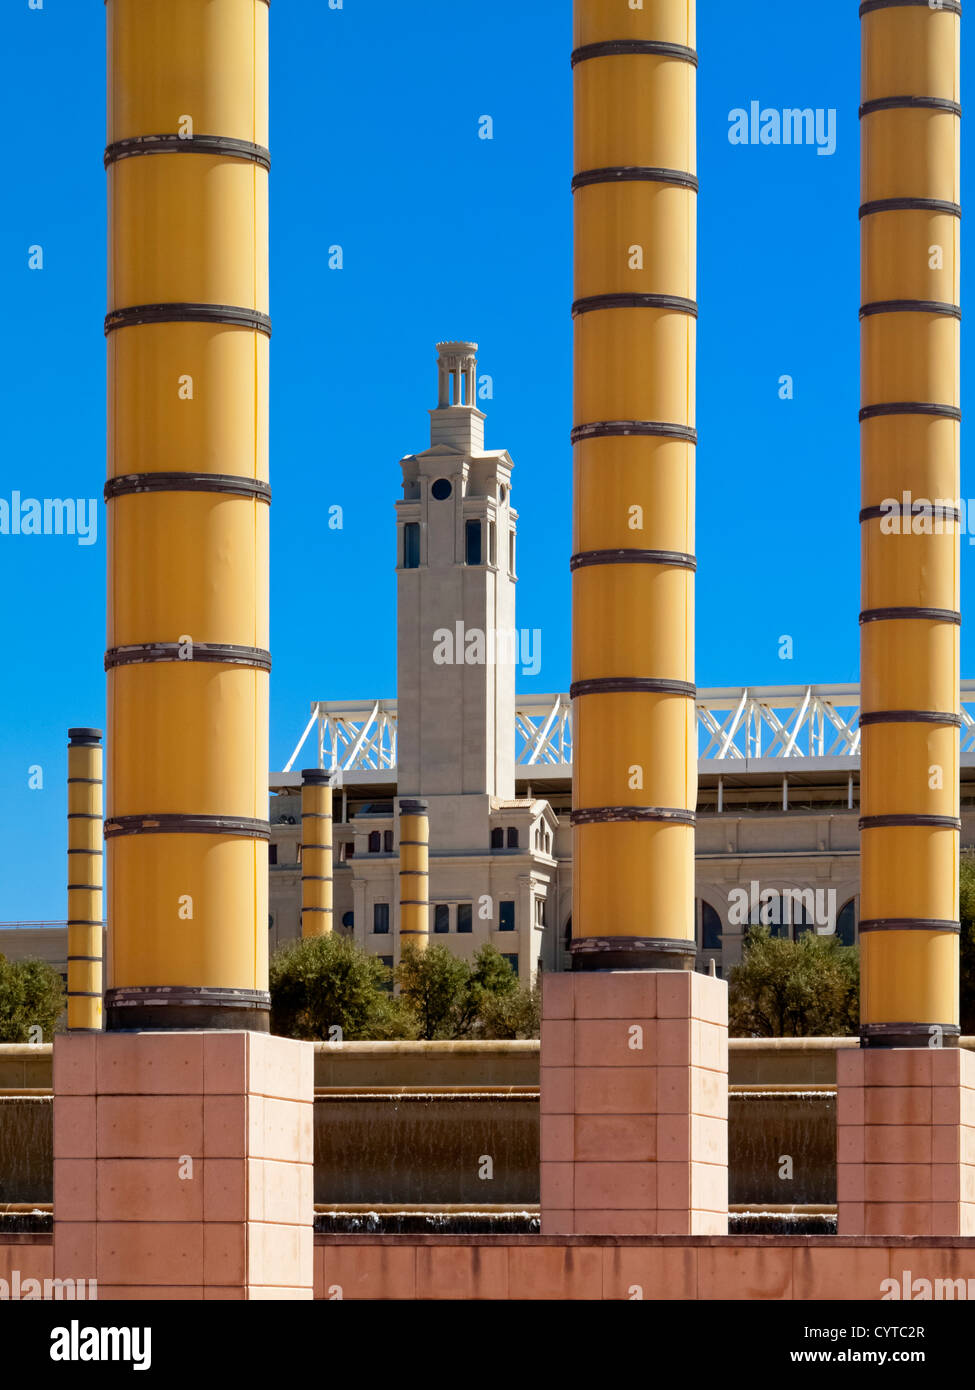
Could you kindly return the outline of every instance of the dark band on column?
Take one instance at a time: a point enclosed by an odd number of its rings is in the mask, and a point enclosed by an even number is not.
[[[698,318],[698,307],[696,301],[684,297],[666,294],[621,292],[587,296],[574,301],[571,310],[573,318],[585,313],[594,311],[625,308],[646,308],[679,312]]]
[[[859,10],[860,17],[875,11],[890,8],[916,7],[929,9],[933,13],[943,12],[956,14],[960,16],[962,12],[960,0],[940,0],[936,8],[932,9],[929,0],[862,0]]]
[[[77,926],[82,925],[87,926],[104,927],[105,924],[104,919],[80,919],[72,918],[65,922],[65,926]]]
[[[134,834],[160,834],[164,833],[232,835],[248,838],[270,839],[270,825],[268,821],[251,818],[171,813],[155,815],[148,814],[138,815],[114,816],[105,823],[105,839]]]
[[[699,188],[699,179],[693,174],[683,171],[651,166],[607,166],[578,172],[573,177],[571,187],[573,192],[582,187],[599,184],[625,182],[653,182],[681,187],[697,192]]]
[[[103,159],[106,169],[116,162],[135,156],[178,153],[195,153],[221,156],[253,162],[269,172],[271,159],[269,150],[259,144],[231,137],[200,135],[185,136],[169,133],[136,136],[113,142],[106,147]]]
[[[104,327],[105,335],[122,328],[155,324],[183,322],[195,322],[242,327],[271,335],[271,321],[268,315],[253,309],[237,306],[190,302],[175,302],[131,306],[114,310],[105,317]]]
[[[625,969],[693,970],[696,958],[696,946],[693,941],[681,938],[668,938],[619,936],[615,937],[588,937],[574,938],[570,945],[573,972]]]
[[[635,549],[610,549],[575,553],[570,559],[570,571],[593,566],[631,564],[650,564],[682,568],[695,571],[697,563],[695,556],[682,552]]]
[[[575,809],[571,812],[570,821],[572,826],[608,823],[633,822],[658,822],[694,826],[696,822],[695,812],[684,808],[673,808],[649,806],[609,806],[603,807]]]
[[[930,506],[926,503],[919,504],[919,509],[915,511],[913,503],[910,510],[905,511],[900,502],[896,502],[894,508],[879,505],[860,509],[859,518],[861,523],[876,519],[884,519],[895,516],[907,520],[916,518],[960,522],[961,518],[960,510],[954,507],[938,506]]]
[[[951,419],[960,422],[962,417],[960,408],[950,405],[936,403],[903,401],[904,402],[890,402],[862,407],[859,412],[859,420],[863,422],[875,418],[886,416],[917,415],[934,416]]]
[[[68,729],[69,746],[89,746],[94,747],[99,746],[102,738],[102,730],[88,727],[80,728]]]
[[[401,798],[399,805],[399,815],[425,815],[428,810],[428,803],[426,800],[413,798]]]
[[[873,725],[900,723],[924,723],[949,725],[960,728],[963,724],[962,716],[955,713],[906,709],[868,712],[859,714],[859,724],[861,728]]]
[[[859,314],[860,319],[882,314],[911,312],[950,317],[961,320],[961,309],[959,305],[938,301],[902,299],[898,300],[878,301],[864,304],[860,307]]]
[[[931,1037],[937,1032],[942,1035],[944,1047],[953,1048],[959,1046],[960,1030],[959,1025],[949,1024],[897,1023],[861,1024],[859,1031],[861,1048],[884,1048],[929,1046]]]
[[[271,654],[267,650],[231,644],[158,642],[127,646],[110,649],[105,653],[104,664],[106,671],[123,666],[167,662],[192,664],[199,662],[242,666],[268,672],[271,668]],[[188,646],[189,655],[180,655]]]
[[[861,831],[865,830],[895,828],[934,828],[961,831],[961,818],[947,816],[905,813],[865,816],[860,818],[858,824]]]
[[[859,118],[878,112],[901,109],[928,109],[948,112],[961,118],[962,112],[961,105],[954,100],[930,96],[895,95],[890,97],[871,100],[860,105],[859,110]]]
[[[955,625],[961,625],[962,616],[959,611],[932,607],[904,606],[863,610],[858,618],[861,625],[874,622],[908,620],[922,620],[946,622]]]
[[[107,481],[102,494],[106,503],[123,495],[174,491],[219,493],[250,498],[271,503],[271,488],[267,482],[236,475],[190,473],[186,472],[158,472],[120,475]]]
[[[573,68],[580,62],[606,56],[644,55],[673,58],[686,62],[695,67],[698,65],[698,56],[695,50],[687,46],[669,42],[639,39],[619,39],[591,43],[575,49],[571,55],[571,64]]]
[[[179,986],[134,986],[110,989],[105,994],[106,1023],[109,1031],[141,1030],[197,1030],[202,1029],[268,1031],[270,1000],[268,992],[250,989]]]
[[[573,444],[592,438],[635,435],[650,436],[675,439],[697,445],[697,431],[692,427],[676,423],[640,420],[612,420],[592,422],[577,425],[571,430],[570,439]]]
[[[696,698],[697,690],[693,683],[675,679],[627,677],[607,677],[578,680],[571,683],[569,692],[571,700],[588,695],[614,693],[644,693],[677,695],[690,698]]]
[[[315,786],[333,786],[335,781],[335,774],[332,770],[319,768],[311,768],[300,771],[300,776],[304,785]],[[325,813],[314,813],[304,812],[305,815],[325,815]]]
[[[909,197],[892,197],[865,202],[861,205],[859,211],[860,218],[879,213],[891,211],[925,211],[935,213],[943,213],[959,218],[962,214],[961,205],[951,201],[931,198]]]
[[[887,918],[883,919],[863,919],[858,924],[858,932],[903,931],[924,931],[960,933],[961,926],[959,920],[919,918]]]

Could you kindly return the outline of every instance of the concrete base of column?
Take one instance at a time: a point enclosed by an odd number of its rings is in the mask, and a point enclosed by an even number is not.
[[[905,1048],[840,1051],[837,1055],[837,1129],[838,1235],[975,1236],[975,1056],[964,1049]]]
[[[668,1235],[727,1234],[728,1190],[727,1153],[727,984],[719,979],[679,970],[667,971],[617,971],[545,975],[542,982],[541,1081],[541,1206],[543,1235],[578,1234]]]
[[[54,1273],[59,1278],[96,1279],[99,1299],[311,1299],[313,1295],[313,1045],[251,1032],[60,1035],[54,1043]]]

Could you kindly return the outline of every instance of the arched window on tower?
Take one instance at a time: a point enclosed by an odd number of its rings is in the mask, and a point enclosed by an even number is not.
[[[394,835],[392,830],[387,830],[383,832],[383,848],[384,852],[389,853],[393,851],[393,847]]]
[[[856,927],[857,923],[856,898],[851,898],[843,906],[837,916],[836,925],[836,936],[840,944],[844,946],[853,946],[856,941]]]
[[[508,827],[507,832],[507,848],[511,849],[515,849],[519,848],[519,833],[517,827]]]
[[[368,853],[378,853],[381,849],[381,837],[378,831],[369,832],[368,841]]]
[[[504,830],[500,827],[496,827],[491,830],[491,849],[500,849],[504,847]]]
[[[722,926],[719,914],[711,905],[702,899],[697,901],[698,917],[698,937],[701,949],[705,951],[722,951]]]

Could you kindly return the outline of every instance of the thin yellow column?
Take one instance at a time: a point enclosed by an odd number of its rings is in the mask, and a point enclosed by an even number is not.
[[[103,790],[102,731],[94,728],[68,729],[68,1029],[73,1032],[102,1030],[103,965]]]
[[[909,0],[866,0],[862,5],[861,207],[862,525],[861,698],[861,1040],[863,1047],[926,1046],[932,1035],[947,1044],[957,1043],[959,1015],[958,855],[959,841],[959,544],[956,520],[960,485],[959,283],[960,5],[949,0],[934,7]]]
[[[109,541],[107,855],[110,979],[106,1003],[108,1028],[267,1028],[268,650],[268,487],[267,72],[268,3],[255,0],[107,0],[109,253],[107,502]]]
[[[573,967],[577,969],[694,968],[694,829],[697,775],[693,658],[696,252],[695,103],[696,99],[695,6],[685,0],[658,0],[637,11],[620,0],[575,0],[575,108],[575,303],[573,639]]]
[[[302,839],[301,854],[302,876],[302,911],[301,920],[303,937],[327,935],[333,931],[333,800],[332,773],[319,769],[302,770]]]
[[[429,943],[429,826],[427,801],[418,799],[401,799],[399,803],[400,863],[399,873],[400,895],[400,950],[409,943],[424,951]]]

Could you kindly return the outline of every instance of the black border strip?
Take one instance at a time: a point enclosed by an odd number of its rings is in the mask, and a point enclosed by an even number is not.
[[[938,724],[960,728],[964,726],[961,714],[945,712],[907,709],[901,710],[876,711],[861,713],[858,717],[858,723],[860,728],[876,725],[900,723],[919,723]]]
[[[858,313],[861,319],[883,314],[912,312],[951,317],[961,320],[961,306],[946,302],[918,300],[888,300],[862,304]]]
[[[696,175],[683,171],[653,166],[605,166],[578,172],[572,177],[571,188],[573,193],[582,187],[608,183],[631,182],[653,182],[685,188],[695,192],[699,192],[699,181]]]
[[[962,213],[961,205],[947,200],[928,198],[899,197],[873,200],[863,203],[859,209],[859,218],[883,212],[916,210],[948,214],[961,219]]]
[[[221,156],[252,162],[266,171],[270,170],[271,158],[269,149],[256,143],[235,138],[209,135],[195,135],[188,137],[169,133],[144,135],[126,138],[109,144],[104,151],[103,162],[106,169],[130,157],[188,152]]]
[[[571,308],[572,318],[593,311],[627,308],[649,308],[684,313],[696,319],[698,315],[697,301],[674,295],[651,293],[625,293],[621,292],[588,296],[575,300]]]
[[[271,503],[271,489],[268,483],[238,475],[173,472],[165,472],[125,474],[109,479],[102,490],[106,504],[120,496],[178,491],[215,493],[243,497]]]
[[[861,625],[881,621],[916,620],[943,621],[960,626],[962,619],[961,611],[930,607],[904,606],[863,610],[858,617]]]
[[[571,65],[573,69],[580,62],[604,56],[645,55],[675,58],[689,63],[696,68],[698,64],[698,55],[695,50],[684,45],[662,41],[638,39],[619,39],[590,43],[573,50],[571,54]]]
[[[578,569],[593,566],[628,564],[652,564],[682,568],[695,571],[697,567],[696,556],[681,552],[641,549],[607,549],[575,553],[570,558],[570,570],[574,572]]]
[[[960,422],[963,415],[959,407],[928,402],[891,402],[862,407],[859,412],[860,423],[876,418],[887,416],[916,415],[932,416],[951,419]]]
[[[862,0],[859,10],[859,17],[875,11],[890,8],[913,7],[921,7],[930,9],[929,0]],[[935,13],[952,13],[960,16],[962,12],[960,0],[942,0],[937,9],[930,12]]]
[[[904,512],[899,502],[895,512],[881,505],[862,508],[859,514],[859,522],[863,522],[896,516],[900,519],[911,520],[916,518],[946,521],[959,523],[961,519],[960,509],[952,507],[928,507],[924,503],[921,510],[915,511]]]
[[[578,680],[571,683],[569,692],[571,700],[588,695],[612,693],[643,693],[676,695],[689,698],[696,698],[697,690],[693,683],[672,679],[660,678],[607,677]]]
[[[127,327],[180,322],[193,322],[235,326],[258,331],[271,337],[271,321],[269,316],[257,310],[237,306],[191,302],[172,302],[131,306],[114,310],[105,316],[104,329],[106,337],[110,332]]]
[[[270,828],[269,821],[251,818],[172,813],[115,816],[106,821],[104,832],[106,839],[133,834],[162,834],[166,833],[234,835],[247,838],[270,839]]]
[[[929,109],[949,112],[959,117],[963,114],[960,104],[951,99],[929,96],[898,95],[889,97],[874,99],[861,104],[859,108],[859,117],[861,118],[874,113],[899,109]]]
[[[696,812],[682,808],[673,808],[646,806],[609,806],[593,808],[582,808],[571,811],[570,824],[574,826],[595,824],[629,822],[651,822],[670,823],[693,827],[696,822]]]
[[[574,444],[591,438],[626,436],[649,436],[675,439],[696,445],[698,441],[697,431],[693,427],[668,422],[627,420],[591,422],[574,426],[570,433],[570,442]]]
[[[185,644],[174,642],[156,642],[116,647],[105,652],[104,663],[106,671],[124,666],[168,662],[185,662],[189,664],[197,662],[242,666],[263,671],[271,671],[271,654],[267,650],[231,644],[192,643],[192,656],[183,657],[179,655]]]
[[[858,933],[871,932],[909,930],[937,931],[959,933],[962,925],[956,920],[919,918],[887,918],[885,919],[863,919],[858,924]]]
[[[956,831],[961,831],[961,819],[957,817],[902,813],[859,817],[858,827],[861,831],[874,829],[897,828],[941,828]]]
[[[159,1006],[169,1004],[239,1007],[243,1004],[259,1008],[270,1008],[270,997],[269,992],[243,988],[220,988],[204,986],[128,986],[109,989],[105,993],[106,1006],[121,1008],[149,1005]]]

